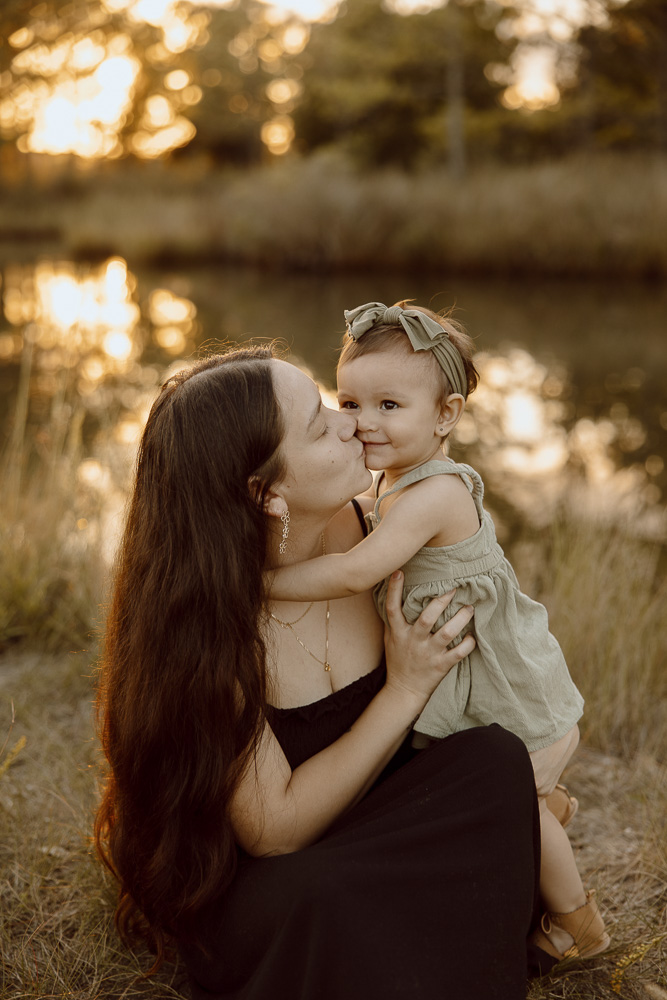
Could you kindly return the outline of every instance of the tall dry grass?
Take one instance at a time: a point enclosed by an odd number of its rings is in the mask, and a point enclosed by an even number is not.
[[[585,962],[564,962],[549,979],[537,981],[531,987],[528,1000],[598,1000],[622,997],[626,1000],[667,1000],[667,671],[664,664],[667,647],[667,592],[665,543],[638,538],[632,524],[613,524],[562,517],[537,539],[522,540],[516,564],[519,573],[533,580],[533,593],[548,605],[551,628],[561,643],[571,671],[587,702],[581,725],[583,743],[565,777],[582,804],[570,834],[581,875],[588,885],[596,887],[612,938],[611,951]]]
[[[160,165],[120,166],[117,174],[109,172],[70,182],[56,199],[49,189],[7,193],[2,208],[5,227],[21,232],[54,230],[50,246],[67,254],[119,253],[131,260],[219,258],[283,269],[387,269],[585,276],[664,276],[667,272],[667,173],[664,155],[582,154],[556,161],[520,166],[491,163],[474,167],[463,180],[454,180],[444,169],[408,174],[393,170],[363,174],[333,152],[244,171],[212,170]]]
[[[131,952],[122,945],[113,928],[114,889],[92,852],[90,838],[95,801],[98,754],[91,722],[92,668],[89,655],[75,654],[67,656],[26,652],[5,658],[0,671],[0,732],[9,726],[10,697],[14,700],[16,720],[10,743],[24,738],[26,743],[0,778],[0,996],[5,1000],[60,998],[71,1000],[110,1000],[114,998],[161,1000],[181,996],[182,971],[171,967],[150,982],[140,977],[151,962],[149,955]]]
[[[639,753],[649,755],[667,765],[667,670],[664,665],[667,648],[667,548],[664,541],[648,541],[635,535],[631,524],[598,522],[570,517],[559,518],[541,538],[524,548],[516,567],[534,579],[535,595],[549,608],[550,626],[560,643],[571,671],[587,702],[581,729],[588,744],[629,759]]]
[[[389,269],[591,276],[601,274],[646,275],[667,273],[667,247],[664,236],[667,213],[667,175],[662,158],[582,157],[517,167],[493,164],[477,167],[459,181],[440,170],[411,176],[391,170],[377,175],[359,175],[343,162],[325,157],[296,162],[231,180],[211,199],[212,221],[219,226],[218,247],[231,258],[281,267]]]
[[[32,348],[28,341],[24,348],[10,436],[0,465],[0,653],[17,643],[37,645],[40,649],[64,651],[88,646],[100,612],[106,569],[102,555],[100,496],[77,481],[82,454],[81,434],[84,412],[68,390],[69,372],[63,368],[51,404],[50,418],[35,436],[28,428],[28,406],[32,373]]]

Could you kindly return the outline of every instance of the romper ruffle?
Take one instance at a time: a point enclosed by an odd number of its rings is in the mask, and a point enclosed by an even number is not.
[[[582,716],[584,702],[571,677],[559,644],[549,631],[546,608],[520,592],[516,576],[496,538],[493,522],[483,507],[483,482],[472,466],[433,459],[405,475],[391,489],[381,494],[367,520],[372,530],[380,523],[379,507],[384,498],[412,484],[435,475],[456,474],[464,481],[472,494],[481,524],[475,535],[449,546],[423,547],[401,568],[404,574],[403,611],[409,623],[416,621],[424,607],[435,597],[456,589],[455,597],[435,626],[439,627],[466,604],[476,608],[472,626],[477,644],[474,651],[449,672],[434,692],[415,725],[417,731],[436,738],[477,726],[497,723],[519,736],[531,752],[550,745],[565,735]],[[376,586],[374,595],[378,611],[386,622],[386,580]],[[452,647],[460,642],[468,628],[453,640]]]

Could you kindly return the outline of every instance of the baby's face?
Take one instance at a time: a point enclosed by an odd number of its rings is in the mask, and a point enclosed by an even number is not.
[[[357,437],[364,445],[366,465],[369,469],[390,471],[399,476],[435,457],[441,448],[443,436],[438,430],[441,407],[435,380],[424,359],[399,352],[388,351],[360,356],[342,365],[338,371],[338,407],[354,415],[357,422]]]

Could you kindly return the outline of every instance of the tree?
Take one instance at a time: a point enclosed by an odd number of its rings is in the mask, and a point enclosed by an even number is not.
[[[586,26],[578,33],[581,69],[578,84],[571,95],[571,100],[577,101],[591,141],[600,147],[642,148],[667,146],[667,8],[662,0],[630,0],[622,6],[608,0],[608,16],[602,24]]]
[[[453,3],[425,14],[400,15],[387,11],[379,0],[350,0],[333,23],[314,25],[306,53],[309,63],[304,75],[304,96],[294,114],[298,140],[303,150],[338,144],[360,162],[371,167],[392,164],[407,168],[444,159],[466,132],[475,117],[498,112],[498,87],[483,74],[487,63],[506,58],[509,48],[493,32],[502,8],[482,2]],[[457,102],[464,129],[452,129],[452,106]]]
[[[241,164],[259,160],[267,147],[261,138],[262,128],[277,118],[284,122],[293,109],[301,89],[301,53],[308,36],[308,29],[294,18],[268,19],[266,5],[255,0],[241,0],[237,7],[227,10],[212,11],[207,45],[196,54],[197,78],[203,89],[203,99],[190,113],[198,134],[186,150],[187,155],[205,150],[220,162]]]

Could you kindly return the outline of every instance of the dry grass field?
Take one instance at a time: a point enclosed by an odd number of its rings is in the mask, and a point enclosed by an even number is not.
[[[476,166],[462,179],[453,179],[444,168],[409,174],[393,169],[364,175],[336,154],[325,153],[262,168],[200,171],[193,166],[140,165],[89,177],[74,174],[65,181],[0,190],[1,229],[22,235],[33,248],[40,242],[49,254],[82,259],[119,254],[133,261],[223,260],[261,265],[273,269],[403,271],[529,275],[608,276],[662,278],[667,274],[667,247],[664,236],[667,213],[667,185],[664,155],[577,154],[561,160],[514,166],[496,163]]]

